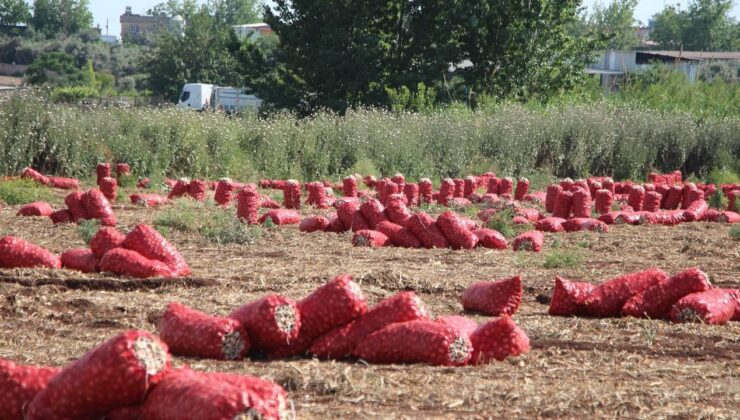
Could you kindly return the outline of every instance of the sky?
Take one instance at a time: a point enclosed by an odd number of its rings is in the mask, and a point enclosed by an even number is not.
[[[134,14],[143,14],[149,9],[165,0],[126,0],[122,1],[108,0],[90,0],[90,9],[94,17],[94,26],[100,26],[103,34],[106,34],[106,20],[108,24],[108,34],[120,36],[120,16],[124,11],[126,6],[131,6]],[[672,0],[639,0],[635,14],[636,19],[645,24],[651,16],[660,11],[664,8],[666,4],[672,4],[681,3],[684,7],[687,3],[687,0],[680,1]],[[737,19],[740,19],[740,0],[736,0],[731,14]],[[584,0],[584,5],[590,8],[600,0]],[[610,0],[601,0],[603,4]],[[198,3],[206,3],[202,0]]]

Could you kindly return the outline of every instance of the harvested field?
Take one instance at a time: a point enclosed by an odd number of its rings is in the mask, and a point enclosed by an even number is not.
[[[740,288],[740,243],[729,238],[730,226],[713,223],[690,223],[677,226],[612,226],[609,233],[546,234],[542,254],[476,249],[471,251],[355,248],[350,245],[351,234],[300,234],[296,227],[267,228],[258,243],[251,245],[215,245],[198,236],[173,232],[168,237],[190,264],[194,275],[182,280],[133,280],[61,270],[0,270],[0,356],[21,363],[63,365],[119,331],[132,328],[156,331],[156,321],[168,302],[177,301],[207,312],[224,315],[240,304],[272,292],[299,299],[336,274],[352,274],[372,304],[401,290],[415,290],[436,315],[461,313],[460,293],[471,283],[521,274],[524,290],[522,306],[514,318],[530,337],[533,351],[523,356],[479,367],[450,368],[393,365],[385,366],[311,360],[225,362],[176,358],[176,365],[188,364],[197,369],[240,372],[274,380],[286,388],[298,418],[520,418],[551,417],[736,418],[740,399],[740,322],[719,326],[632,319],[597,319],[548,317],[547,304],[556,273],[572,279],[598,282],[622,273],[657,266],[672,274],[690,266],[701,267],[718,287]],[[10,206],[0,213],[0,234],[14,234],[57,253],[85,245],[75,225],[52,226],[48,218],[14,217],[17,206]],[[114,209],[124,230],[153,220],[159,211],[118,204]],[[555,248],[580,255],[579,262],[570,268],[544,269],[545,257]],[[480,322],[486,317],[470,315]]]

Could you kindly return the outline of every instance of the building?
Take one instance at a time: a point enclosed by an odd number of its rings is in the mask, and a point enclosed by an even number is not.
[[[130,37],[142,37],[148,34],[153,34],[163,29],[174,30],[181,30],[185,20],[180,16],[169,17],[132,14],[131,6],[127,6],[124,14],[120,16],[121,32],[121,38]]]
[[[101,40],[106,43],[109,44],[114,45],[118,44],[118,37],[114,35],[101,35]]]
[[[698,75],[699,65],[705,62],[740,60],[740,52],[702,52],[680,51],[655,51],[651,50],[645,51],[609,50],[600,51],[596,62],[586,69],[586,73],[600,77],[601,84],[607,92],[619,86],[619,82],[627,73],[639,73],[658,63],[668,64],[673,66],[687,77],[690,83],[695,83]]]
[[[247,38],[254,40],[260,37],[268,35],[273,33],[273,32],[269,25],[265,23],[253,23],[255,24],[234,25],[232,27],[235,32],[237,36],[240,40]]]

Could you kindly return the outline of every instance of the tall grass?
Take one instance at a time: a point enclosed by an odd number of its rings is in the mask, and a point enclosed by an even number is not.
[[[99,160],[130,162],[136,174],[174,177],[182,175],[213,178],[224,176],[245,180],[259,177],[316,179],[372,170],[383,175],[401,172],[412,178],[454,176],[488,170],[511,176],[548,173],[558,176],[610,175],[619,178],[643,178],[650,170],[669,171],[678,168],[700,177],[717,168],[729,168],[740,173],[740,118],[709,119],[682,112],[656,111],[637,105],[599,101],[587,104],[561,104],[555,107],[535,108],[514,104],[498,104],[477,112],[455,108],[421,114],[395,113],[372,109],[353,110],[342,116],[322,112],[311,118],[299,119],[284,113],[261,119],[253,114],[232,118],[217,114],[188,112],[167,108],[85,108],[47,103],[41,96],[21,92],[0,104],[0,174],[16,174],[31,163],[47,172],[73,176],[89,176]]]

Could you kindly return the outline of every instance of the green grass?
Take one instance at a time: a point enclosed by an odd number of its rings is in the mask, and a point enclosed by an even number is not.
[[[490,217],[485,224],[486,228],[492,229],[497,231],[507,238],[513,238],[522,233],[530,230],[534,227],[530,224],[517,225],[511,220],[514,216],[514,211],[508,208],[500,210]]]
[[[169,207],[164,210],[154,221],[155,228],[166,237],[173,230],[189,233],[196,233],[208,241],[221,244],[252,244],[260,240],[262,232],[260,228],[247,225],[239,222],[233,209],[223,209],[216,206],[211,202],[202,203],[188,199],[178,199]]]
[[[730,230],[730,237],[737,241],[740,241],[740,225],[734,225]]]
[[[100,223],[96,218],[91,220],[80,220],[78,224],[78,231],[80,235],[83,239],[85,243],[89,245],[93,237],[98,231],[101,228]]]
[[[15,180],[0,181],[0,201],[8,205],[18,205],[38,201],[44,201],[49,202],[54,201],[56,197],[50,189],[30,180],[22,179],[13,179]]]
[[[543,266],[548,269],[561,268],[577,267],[582,261],[581,255],[573,250],[560,249],[547,254]]]

